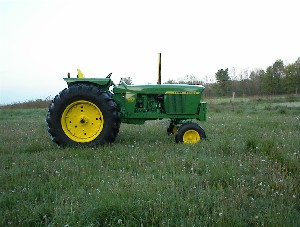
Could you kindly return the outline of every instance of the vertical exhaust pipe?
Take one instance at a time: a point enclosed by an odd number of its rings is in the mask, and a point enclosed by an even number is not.
[[[157,84],[161,84],[161,53],[159,53],[158,56],[159,57],[158,62],[159,63],[158,70],[158,79]]]

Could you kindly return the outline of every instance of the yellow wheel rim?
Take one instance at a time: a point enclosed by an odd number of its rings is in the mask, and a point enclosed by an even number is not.
[[[185,132],[183,136],[183,143],[196,143],[200,141],[201,139],[200,135],[199,134],[196,130],[189,130]]]
[[[103,129],[104,121],[103,115],[99,108],[94,104],[90,102],[82,100],[79,100],[68,105],[64,111],[61,118],[61,122],[62,128],[65,134],[72,140],[76,142],[84,143],[89,142],[97,138]]]

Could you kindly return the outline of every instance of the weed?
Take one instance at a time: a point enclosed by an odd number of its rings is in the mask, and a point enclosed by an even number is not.
[[[249,138],[251,139],[247,139],[246,142],[246,150],[249,151],[256,151],[254,150],[258,149],[258,142],[256,138]]]
[[[280,108],[278,111],[278,113],[283,114],[287,114],[287,109],[285,108]]]

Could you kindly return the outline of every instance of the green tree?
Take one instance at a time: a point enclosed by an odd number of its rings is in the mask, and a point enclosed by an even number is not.
[[[218,70],[218,71],[215,75],[217,83],[217,91],[219,95],[224,96],[229,94],[230,82],[230,78],[228,73],[228,69],[227,67],[224,71],[223,69]]]
[[[266,70],[265,74],[262,76],[261,81],[261,82],[263,93],[268,95],[275,94],[273,93],[275,85],[275,84],[273,76],[273,71],[272,66],[269,66]]]
[[[285,73],[286,77],[284,79],[284,86],[287,93],[291,93],[295,92],[297,95],[300,87],[300,58],[298,58],[298,60],[296,62],[285,67]]]
[[[203,82],[198,79],[195,75],[191,74],[189,75],[187,75],[183,78],[177,80],[171,79],[170,79],[164,83],[167,84],[204,84]]]
[[[122,78],[122,79],[126,84],[131,85],[133,84],[133,81],[131,77],[124,77],[126,78]]]
[[[192,74],[189,74],[184,77],[184,78],[179,80],[179,84],[203,84],[203,82],[199,80],[196,76]]]
[[[251,90],[251,95],[260,95],[262,94],[262,90],[261,79],[264,75],[265,73],[265,71],[261,69],[257,69],[250,72]]]
[[[285,76],[285,68],[284,64],[282,60],[276,60],[272,67],[274,74],[274,83],[275,87],[274,88],[274,94],[282,94],[284,92],[284,88],[282,82],[282,81]]]
[[[177,81],[173,79],[170,79],[163,84],[178,84],[178,82]]]
[[[280,94],[284,92],[284,89],[282,83],[283,79],[285,76],[285,70],[284,65],[282,60],[277,60],[273,65],[268,67],[266,71],[266,72],[262,78],[262,88],[264,93],[267,94],[271,95]]]

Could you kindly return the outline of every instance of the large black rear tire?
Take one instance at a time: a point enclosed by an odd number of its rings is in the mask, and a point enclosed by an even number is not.
[[[87,84],[75,84],[61,91],[53,100],[49,107],[49,108],[46,120],[48,124],[48,131],[50,134],[53,142],[60,146],[86,145],[91,146],[114,142],[119,131],[120,123],[120,115],[116,104],[109,92],[103,91],[95,85]]]

